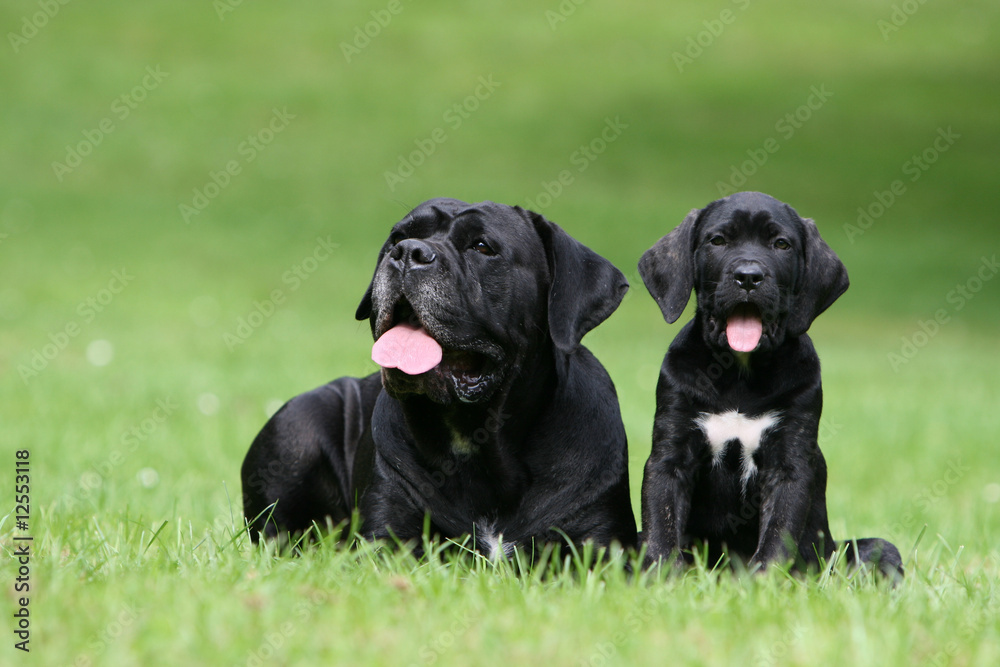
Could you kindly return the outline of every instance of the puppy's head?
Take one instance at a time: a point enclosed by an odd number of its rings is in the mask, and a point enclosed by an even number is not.
[[[786,338],[803,335],[813,320],[836,300],[849,286],[846,268],[820,236],[813,220],[801,218],[791,207],[763,193],[743,192],[713,202],[704,208],[692,210],[682,223],[645,253],[638,264],[641,277],[670,324],[678,319],[688,301],[693,288],[697,296],[697,311],[708,346],[742,352],[764,351],[778,347]]]
[[[424,394],[440,404],[488,402],[544,344],[566,352],[574,350],[585,333],[608,317],[616,309],[628,287],[626,279],[615,267],[536,213],[491,202],[471,204],[451,199],[435,199],[421,204],[395,225],[379,254],[374,277],[356,312],[357,319],[369,319],[374,339],[373,357],[383,368],[383,384],[390,395]]]

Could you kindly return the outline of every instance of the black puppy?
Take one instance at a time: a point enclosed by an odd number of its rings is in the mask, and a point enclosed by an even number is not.
[[[836,548],[828,526],[825,492],[828,471],[817,441],[822,399],[819,359],[805,330],[849,287],[845,266],[821,238],[813,220],[802,219],[791,207],[763,193],[737,193],[690,212],[683,222],[646,252],[638,265],[642,279],[670,324],[679,318],[694,288],[697,296],[697,313],[671,343],[659,375],[652,450],[642,484],[642,523],[650,561],[684,558],[681,552],[697,542],[707,543],[713,563],[724,551],[747,560],[753,569],[793,559],[800,568],[830,557]],[[846,554],[851,559],[858,555],[893,577],[903,575],[898,549],[881,538],[855,540]]]
[[[636,544],[636,527],[629,497],[627,444],[614,385],[602,365],[579,341],[617,308],[629,285],[613,265],[536,213],[490,202],[471,205],[457,200],[437,199],[421,204],[396,225],[380,251],[373,279],[356,312],[357,319],[369,319],[374,339],[373,358],[384,368],[364,379],[342,378],[290,400],[264,427],[251,446],[242,468],[245,513],[255,536],[307,529],[313,522],[344,521],[359,507],[364,536],[409,541],[421,537],[427,516],[433,537],[458,538],[471,534],[475,548],[490,557],[555,541]]]

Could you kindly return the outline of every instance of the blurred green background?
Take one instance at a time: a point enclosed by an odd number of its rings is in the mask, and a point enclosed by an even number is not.
[[[996,3],[853,1],[839,3],[469,2],[69,2],[3,1],[0,13],[0,346],[3,461],[17,448],[32,451],[34,505],[52,525],[85,527],[92,518],[128,511],[150,523],[181,518],[197,533],[230,517],[230,500],[239,498],[239,464],[254,434],[281,401],[335,377],[371,373],[369,330],[352,317],[389,227],[416,204],[435,195],[533,206],[622,268],[633,287],[615,316],[585,339],[616,381],[630,442],[635,507],[652,424],[656,370],[678,325],[666,326],[634,269],[641,253],[695,208],[735,189],[765,190],[813,219],[849,268],[853,287],[811,330],[825,367],[824,451],[830,464],[829,505],[834,536],[878,534],[909,550],[921,527],[983,555],[995,547],[1000,476],[994,453],[1000,424],[997,344],[1000,310],[997,156],[1000,145],[1000,10]]]

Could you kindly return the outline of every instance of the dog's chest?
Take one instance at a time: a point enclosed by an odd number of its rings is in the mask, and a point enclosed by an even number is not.
[[[739,452],[741,479],[744,487],[757,471],[754,455],[762,445],[767,434],[779,425],[781,416],[778,411],[771,411],[752,418],[735,410],[716,414],[702,413],[695,419],[695,423],[702,433],[711,451],[713,466],[721,465],[727,453],[729,447],[735,446],[740,448]]]
[[[516,542],[510,541],[504,541],[503,535],[499,530],[495,521],[481,519],[474,524],[474,545],[477,550],[491,560],[495,561],[502,557],[510,557],[514,552],[517,546]]]

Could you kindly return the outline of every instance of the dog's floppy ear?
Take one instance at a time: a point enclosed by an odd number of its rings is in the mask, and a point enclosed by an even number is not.
[[[824,311],[849,288],[849,280],[846,268],[837,255],[820,236],[818,229],[813,220],[800,218],[805,229],[804,260],[803,272],[799,278],[799,288],[794,297],[787,325],[788,336],[798,336],[804,334],[814,319]],[[794,210],[790,210],[794,216],[798,217]]]
[[[371,318],[373,304],[372,293],[374,284],[375,276],[386,254],[393,245],[389,238],[384,243],[379,252],[372,279],[356,311],[356,319],[360,321]]]
[[[356,311],[356,320],[364,320],[370,318],[373,305],[372,296],[372,291],[374,283],[374,275]],[[390,246],[388,239],[383,245],[379,253],[376,264],[375,273],[377,273],[378,269],[384,257]]]
[[[573,238],[560,227],[539,214],[521,209],[530,218],[543,242],[550,267],[551,281],[548,297],[548,320],[550,335],[557,348],[568,353],[576,349],[585,334],[607,319],[618,307],[629,287],[627,279],[612,263]]]
[[[370,318],[372,306],[372,288],[370,284],[362,298],[362,299],[356,311],[355,317],[358,321]]]
[[[671,324],[679,318],[690,298],[695,279],[693,238],[695,225],[704,209],[692,209],[679,226],[663,237],[644,253],[639,262],[638,269],[645,285],[659,306],[666,321]]]

